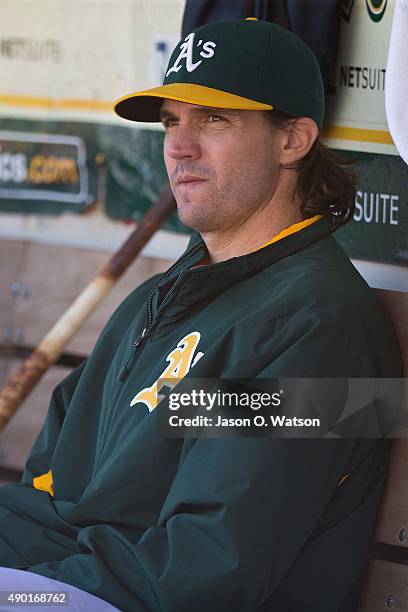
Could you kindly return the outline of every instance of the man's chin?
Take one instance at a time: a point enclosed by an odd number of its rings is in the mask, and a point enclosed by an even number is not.
[[[209,218],[207,214],[202,211],[196,209],[194,210],[191,209],[191,203],[185,207],[183,206],[178,206],[178,216],[181,222],[187,227],[200,233],[203,233],[215,230],[214,224],[214,220]]]

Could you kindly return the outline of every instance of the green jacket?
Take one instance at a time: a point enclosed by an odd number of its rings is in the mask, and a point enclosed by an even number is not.
[[[28,459],[22,482],[0,488],[0,566],[19,567],[77,586],[127,611],[206,612],[262,611],[285,612],[352,612],[355,608],[385,474],[388,448],[385,440],[321,439],[222,438],[170,439],[159,426],[161,407],[155,408],[156,382],[160,376],[229,377],[401,377],[401,358],[392,326],[374,295],[332,237],[330,221],[323,219],[255,252],[215,264],[195,267],[205,256],[204,243],[194,235],[185,254],[164,276],[151,278],[132,293],[111,317],[88,360],[70,375],[54,391],[47,420]],[[146,335],[135,345],[147,326]]]

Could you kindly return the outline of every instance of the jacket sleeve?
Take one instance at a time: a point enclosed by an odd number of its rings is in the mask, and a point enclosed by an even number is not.
[[[56,387],[53,392],[46,420],[30,454],[20,483],[6,485],[0,488],[0,566],[13,567],[27,567],[29,564],[23,552],[27,547],[27,541],[30,541],[30,548],[39,550],[43,549],[54,558],[63,558],[77,549],[74,545],[75,530],[59,518],[54,509],[51,496],[43,494],[46,487],[52,490],[52,477],[50,467],[55,446],[71,399],[85,366],[85,361]],[[33,485],[33,479],[40,476],[41,479],[36,489]]]
[[[248,439],[201,439],[196,442],[178,473],[165,504],[158,524],[149,528],[135,545],[111,525],[88,526],[80,531],[77,541],[82,551],[61,561],[37,565],[29,570],[83,589],[108,601],[121,609],[135,612],[164,610],[168,612],[244,610],[253,612],[277,586],[296,558],[300,550],[314,530],[342,475],[353,446],[353,440],[318,440]]]
[[[103,331],[94,350],[89,359],[85,361],[58,385],[53,392],[46,420],[28,458],[21,483],[6,485],[0,488],[0,566],[11,567],[27,567],[38,561],[54,559],[60,560],[81,550],[75,542],[79,529],[61,518],[57,511],[53,501],[52,473],[51,469],[54,451],[59,439],[60,432],[74,395],[80,385],[86,385],[86,376],[93,376],[93,370],[97,368],[98,346],[103,345],[107,351],[114,352],[116,344],[121,339],[123,331],[134,316],[135,311],[144,304],[146,295],[157,276],[147,280],[123,301],[113,314]],[[43,493],[47,490],[51,495]]]
[[[53,454],[65,416],[71,400],[86,364],[85,360],[74,370],[53,390],[46,419],[36,440],[27,460],[23,474],[22,482],[26,484],[32,484],[34,478],[49,471]]]
[[[82,551],[59,562],[36,565],[29,570],[74,585],[102,598],[123,610],[135,612],[164,610],[170,612],[238,610],[252,612],[274,592],[315,530],[345,471],[356,444],[354,439],[198,438],[183,454],[183,459],[156,524],[147,529],[137,542],[132,543],[112,525],[96,525],[83,528],[76,539]],[[297,376],[318,376],[321,369],[328,376],[335,376],[336,362],[332,361],[332,374],[326,365],[338,335],[335,327],[328,327],[323,343],[320,337],[319,351],[305,361],[299,344],[314,345],[319,326],[305,325],[305,332],[290,340],[287,330],[287,348],[279,352],[279,367],[276,371],[272,364],[259,373],[263,376],[274,376],[293,367]],[[343,330],[341,342],[337,341],[337,360],[350,355],[348,363],[361,361],[365,349],[352,355],[355,329]],[[365,488],[361,487],[349,503],[357,508],[362,501]],[[360,532],[372,529],[372,523],[362,520]]]

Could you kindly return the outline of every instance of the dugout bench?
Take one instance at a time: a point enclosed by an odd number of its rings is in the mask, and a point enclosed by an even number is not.
[[[392,440],[390,464],[385,491],[377,520],[374,543],[370,552],[364,586],[360,598],[359,612],[408,612],[408,430],[404,430],[406,437]],[[376,291],[392,318],[399,338],[404,364],[404,376],[408,378],[408,293],[380,290]],[[404,402],[408,402],[407,396]]]

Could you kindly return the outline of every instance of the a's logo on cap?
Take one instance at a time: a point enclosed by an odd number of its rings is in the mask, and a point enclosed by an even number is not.
[[[174,63],[167,71],[166,76],[167,77],[173,72],[177,73],[183,67],[181,62],[184,58],[186,61],[186,68],[188,72],[192,72],[198,68],[198,66],[202,64],[203,60],[194,61],[194,49],[195,33],[191,33],[185,38],[183,43],[180,46],[181,51]],[[200,56],[205,59],[209,59],[214,56],[216,47],[217,46],[215,42],[209,41],[204,42],[201,38],[196,45],[197,48],[201,48]]]

